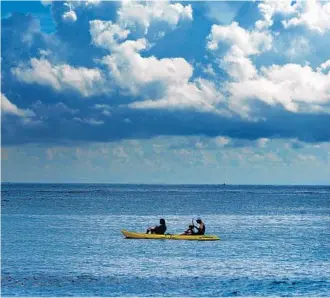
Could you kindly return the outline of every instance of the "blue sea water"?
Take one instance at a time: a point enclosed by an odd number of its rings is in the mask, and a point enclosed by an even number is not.
[[[158,185],[57,184],[2,184],[1,266],[2,296],[207,296],[330,296],[330,186],[266,186],[178,185],[174,186]],[[181,233],[196,216],[201,216],[206,223],[207,233],[220,235],[221,241],[209,242],[161,240],[126,240],[119,231],[123,228],[136,231],[145,231],[147,227],[158,223],[160,217],[165,217],[169,233]]]

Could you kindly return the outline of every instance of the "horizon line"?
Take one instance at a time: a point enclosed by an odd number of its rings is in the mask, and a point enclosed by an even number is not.
[[[193,186],[208,186],[206,185],[213,186],[321,186],[330,187],[330,184],[267,184],[269,183],[261,184],[255,184],[249,183],[245,184],[239,183],[238,184],[234,183],[148,183],[142,182],[144,183],[130,182],[19,182],[5,181],[1,181],[1,185],[4,184],[64,184],[62,185],[71,184],[90,184],[113,185],[132,185],[161,186],[182,186],[186,185]]]

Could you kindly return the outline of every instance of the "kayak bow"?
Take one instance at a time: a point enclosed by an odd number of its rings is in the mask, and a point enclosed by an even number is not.
[[[154,239],[161,240],[159,239],[166,240],[182,240],[209,241],[213,241],[220,240],[219,236],[213,235],[190,235],[170,234],[161,235],[157,234],[150,234],[142,233],[132,232],[125,230],[121,230],[122,234],[128,239]]]

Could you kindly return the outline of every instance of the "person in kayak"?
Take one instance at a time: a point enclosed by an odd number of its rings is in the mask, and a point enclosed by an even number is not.
[[[187,230],[182,233],[181,235],[192,235],[196,234],[194,232],[194,225],[192,224],[190,224]]]
[[[199,218],[195,221],[197,222],[199,226],[198,227],[194,226],[194,227],[197,231],[193,233],[196,235],[204,235],[205,233],[206,228],[204,223],[203,222],[201,218]]]
[[[146,232],[148,235],[148,233],[155,234],[165,234],[166,229],[167,229],[165,221],[162,217],[160,220],[160,225],[153,227],[149,227]]]

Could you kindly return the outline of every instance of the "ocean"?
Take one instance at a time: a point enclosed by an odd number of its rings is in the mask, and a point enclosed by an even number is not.
[[[1,243],[1,266],[2,296],[187,296],[194,297],[209,296],[330,296],[330,186],[246,186],[224,185],[125,185],[103,184],[4,184],[2,186]],[[144,232],[148,226],[158,224],[160,217],[166,220],[168,233],[181,233],[199,215],[206,224],[206,233],[218,235],[222,240],[211,242],[160,240],[138,240],[124,239],[120,229]]]

